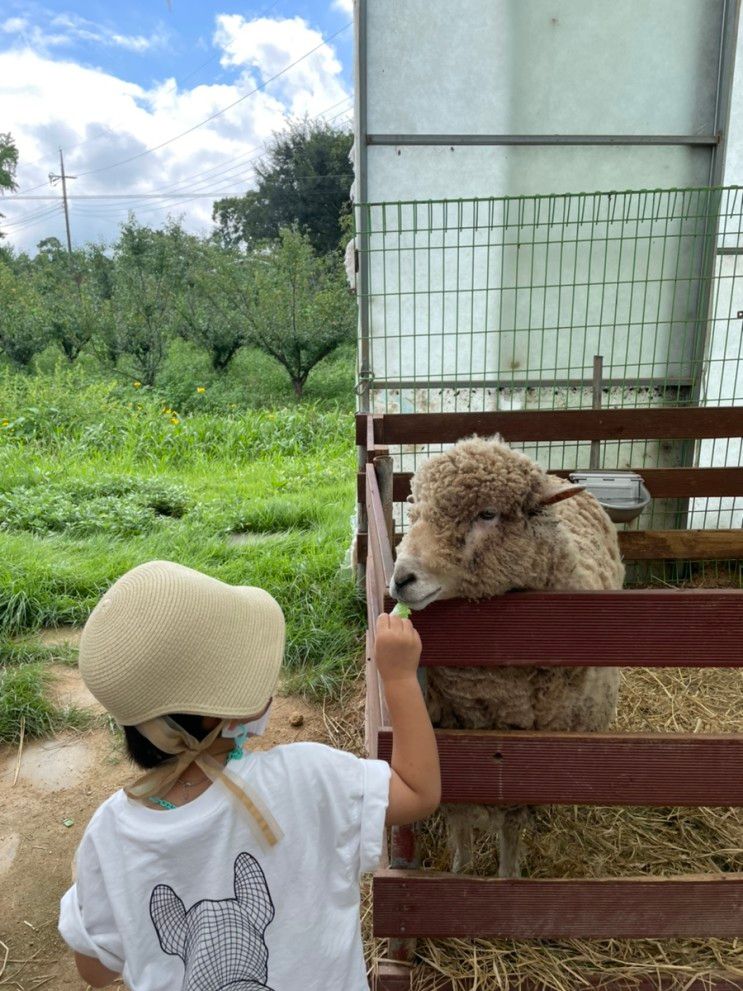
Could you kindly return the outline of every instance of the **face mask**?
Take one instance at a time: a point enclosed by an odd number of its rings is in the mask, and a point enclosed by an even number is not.
[[[254,720],[237,724],[231,728],[229,726],[224,728],[221,735],[227,738],[233,738],[237,741],[236,745],[241,747],[247,738],[262,735],[265,731],[270,715],[271,703],[263,714],[263,715]]]

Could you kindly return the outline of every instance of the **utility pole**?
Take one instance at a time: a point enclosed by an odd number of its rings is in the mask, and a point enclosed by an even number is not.
[[[62,184],[64,213],[65,217],[67,243],[68,249],[68,255],[72,255],[71,237],[67,195],[66,182],[66,178],[75,179],[77,176],[66,176],[64,166],[63,153],[60,147],[60,174],[49,173],[49,179],[52,185],[57,181],[61,180]]]

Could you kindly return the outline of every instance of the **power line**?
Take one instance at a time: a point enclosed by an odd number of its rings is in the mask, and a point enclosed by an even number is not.
[[[228,164],[241,162],[243,166],[264,156],[267,150],[265,143],[261,146],[257,146],[242,152],[238,155],[224,160],[217,165],[174,181],[161,188],[162,192],[175,186],[182,185],[209,173],[224,174],[220,171]],[[353,100],[353,96],[346,96],[311,118],[317,122],[327,113],[343,103]],[[289,120],[288,114],[283,114],[283,120]],[[332,122],[336,117],[332,117],[327,123]],[[225,173],[233,170],[228,168]],[[252,154],[258,152],[257,156]],[[344,109],[343,113],[348,112]]]
[[[173,92],[181,85],[198,73],[205,67],[210,64],[222,54],[220,50],[210,56],[207,60],[187,75],[181,78],[180,82],[176,80],[174,87],[168,92]],[[275,1],[265,8],[259,13],[251,17],[250,21],[258,20],[264,17],[274,9],[281,0],[273,0]]]
[[[214,189],[202,192],[190,193],[139,193],[135,192],[108,194],[104,193],[96,194],[67,194],[67,200],[87,200],[152,199],[190,199],[207,198],[215,193],[220,191],[218,187]],[[304,176],[295,176],[292,178],[308,180],[318,179],[340,179],[347,178],[348,173],[316,174]],[[51,195],[20,195],[12,197],[13,201],[17,200],[30,201],[57,200],[58,197]],[[10,202],[12,198],[8,197],[6,201]],[[77,178],[71,176],[65,178]]]
[[[159,204],[137,208],[138,212],[147,214],[157,211],[169,210],[177,206],[180,201],[186,203],[205,198],[212,199],[226,195],[231,187],[242,185],[249,181],[251,175],[233,174],[240,173],[254,162],[259,160],[268,152],[265,144],[251,149],[208,169],[186,176],[151,193],[85,194],[73,194],[69,197],[78,201],[78,209],[82,216],[114,222],[117,215],[121,215],[122,209],[133,209],[141,200],[161,200]],[[311,119],[319,120],[337,107],[352,100],[352,96],[347,96],[327,107]],[[33,196],[28,193],[20,193],[5,199],[25,201],[57,199],[49,196]],[[94,214],[86,209],[85,200],[98,201],[94,204],[109,212]],[[340,111],[328,119],[328,123],[352,111],[351,107]],[[212,189],[203,189],[211,183],[223,176],[230,177]],[[344,178],[346,173],[317,176],[311,178]],[[190,192],[181,191],[191,182]],[[119,198],[125,200],[126,204],[118,205]],[[227,168],[223,167],[230,162],[238,162]],[[324,196],[324,192],[306,195]],[[284,113],[284,119],[288,121],[289,115]],[[44,207],[41,213],[48,214]]]
[[[166,92],[170,93],[175,91],[186,82],[221,55],[222,51],[217,51],[201,64],[179,80],[173,80],[173,86]],[[95,137],[84,139],[71,146],[67,146],[68,153],[86,145],[108,138],[109,134],[101,134]],[[281,0],[275,0],[270,5],[249,19],[253,20],[263,18],[277,6]],[[48,155],[45,154],[34,160],[23,163],[24,168],[28,168],[48,159]],[[35,189],[42,188],[46,183],[42,183],[23,191],[30,192]]]
[[[248,180],[251,176],[242,174],[243,170],[252,163],[261,160],[268,150],[265,144],[254,147],[233,158],[227,159],[216,165],[196,173],[185,176],[156,190],[168,198],[173,193],[189,191],[196,187],[203,187],[208,183],[229,176],[234,184]],[[313,120],[318,120],[340,104],[352,99],[352,97],[344,97],[316,116]],[[330,123],[342,114],[337,114],[326,122]],[[284,114],[284,120],[289,120],[288,114]],[[340,112],[347,113],[351,108]]]
[[[282,76],[350,27],[353,22],[350,22],[297,59],[241,97],[184,131],[156,145],[134,155],[114,163],[94,169],[79,173],[79,177],[95,174],[112,169],[131,162],[160,149],[189,134],[220,116],[241,103],[256,93],[266,88],[269,84]]]
[[[232,172],[236,172],[253,162],[262,158],[267,150],[265,143],[261,146],[256,146],[241,154],[225,160],[217,165],[193,174],[188,175],[161,188],[151,195],[155,196],[162,193],[164,199],[171,200],[176,191],[181,192],[174,187],[188,186],[194,179],[214,173],[213,178],[217,179],[221,176]],[[346,96],[323,110],[312,119],[317,121],[341,104],[353,100],[353,96]],[[20,194],[15,194],[12,199],[34,199],[29,194],[33,191],[43,187],[46,183],[42,183]],[[347,113],[351,113],[353,108],[349,107],[330,117],[326,123],[331,123],[339,117]],[[249,176],[234,178],[233,185],[248,181]],[[239,163],[228,169],[222,168],[230,162]],[[194,184],[198,186],[203,186],[206,180]],[[224,186],[215,192],[224,193]],[[288,120],[290,115],[284,114],[284,120]],[[163,209],[171,205],[163,203]],[[174,189],[174,193],[168,193],[170,189]]]
[[[208,169],[186,176],[151,193],[89,194],[72,194],[71,198],[78,200],[93,199],[115,200],[120,198],[125,200],[160,199],[164,201],[159,209],[168,209],[181,199],[192,200],[204,197],[210,198],[225,195],[230,186],[241,185],[249,181],[250,175],[235,175],[231,173],[240,173],[253,162],[261,159],[267,150],[265,144],[251,149]],[[347,96],[324,109],[313,120],[319,120],[336,107],[351,100],[353,97]],[[42,200],[52,198],[44,195],[35,196],[28,194],[14,194],[7,199],[18,200]],[[202,189],[208,183],[229,175],[228,183],[221,182],[215,189]],[[346,113],[352,112],[350,107],[341,111],[328,119],[329,123]],[[345,174],[324,174],[326,178],[343,178]],[[221,168],[229,162],[239,162],[227,169]],[[186,193],[181,190],[190,183],[191,192]],[[113,201],[110,208],[121,213]],[[200,177],[205,177],[194,183]]]
[[[25,215],[20,219],[7,221],[3,219],[1,224],[3,228],[17,227],[21,227],[28,223],[38,219],[61,211],[61,203],[51,208],[47,206],[33,212]]]
[[[0,229],[14,235],[19,233],[23,230],[34,226],[39,222],[48,218],[62,213],[62,208],[60,203],[51,208],[47,208],[26,216],[22,220],[7,222],[3,219],[0,223]]]

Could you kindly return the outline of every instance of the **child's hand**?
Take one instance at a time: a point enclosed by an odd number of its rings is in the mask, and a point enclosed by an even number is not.
[[[377,618],[374,650],[376,663],[380,676],[384,682],[415,676],[420,658],[422,646],[420,638],[411,621],[397,616],[382,613]]]

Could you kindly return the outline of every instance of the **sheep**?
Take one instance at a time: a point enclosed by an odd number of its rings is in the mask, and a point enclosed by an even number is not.
[[[413,477],[409,529],[399,545],[389,595],[413,609],[421,609],[435,600],[456,597],[476,599],[500,595],[510,590],[596,590],[621,588],[624,576],[616,530],[595,498],[582,489],[548,474],[525,454],[514,451],[498,436],[488,439],[475,436],[426,461]],[[432,720],[438,727],[499,730],[600,731],[606,729],[616,714],[619,671],[608,667],[558,668],[429,668],[426,699]],[[485,808],[478,806],[445,806],[454,871],[465,869],[472,860],[472,829],[492,829],[497,837],[500,877],[520,876],[520,836],[531,815],[527,808]]]

